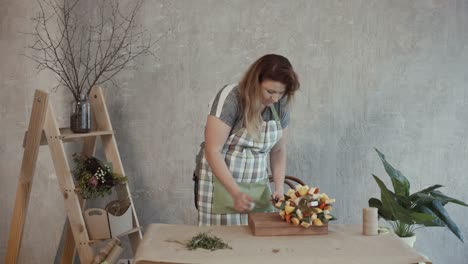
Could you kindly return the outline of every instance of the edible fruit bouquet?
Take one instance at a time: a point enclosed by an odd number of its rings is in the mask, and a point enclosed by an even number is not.
[[[282,199],[274,201],[274,206],[280,210],[279,213],[282,219],[297,226],[300,225],[307,229],[310,225],[321,226],[329,221],[337,219],[329,213],[332,209],[332,205],[335,201],[335,199],[331,199],[324,193],[319,193],[319,187],[310,187],[306,185],[302,185],[298,184],[294,189],[289,189]]]

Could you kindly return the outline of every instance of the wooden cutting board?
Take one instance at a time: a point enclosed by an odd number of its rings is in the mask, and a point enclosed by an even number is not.
[[[281,218],[277,212],[272,213],[249,213],[248,218],[248,224],[254,236],[281,236],[304,235],[324,235],[328,234],[328,224],[326,223],[322,226],[310,226],[307,228],[300,226],[296,226],[291,223],[288,223],[281,219]]]

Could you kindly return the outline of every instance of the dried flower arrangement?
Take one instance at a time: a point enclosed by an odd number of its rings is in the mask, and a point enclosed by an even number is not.
[[[73,158],[75,163],[75,167],[72,172],[75,179],[76,179],[81,196],[85,199],[91,199],[99,197],[104,197],[110,194],[114,186],[125,183],[128,179],[126,176],[113,172],[112,164],[108,162],[104,162],[95,157],[87,157],[75,154],[74,153]]]

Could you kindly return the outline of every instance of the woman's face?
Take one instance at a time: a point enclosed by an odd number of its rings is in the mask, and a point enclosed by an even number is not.
[[[285,92],[286,88],[286,86],[280,82],[269,80],[265,80],[260,84],[261,88],[262,100],[262,104],[267,107],[271,106],[279,100],[281,99]]]

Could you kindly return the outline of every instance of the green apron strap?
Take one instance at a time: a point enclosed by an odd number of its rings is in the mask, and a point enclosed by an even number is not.
[[[275,105],[271,105],[270,108],[271,111],[275,120],[278,121],[280,121],[280,119],[275,107],[273,106]]]

